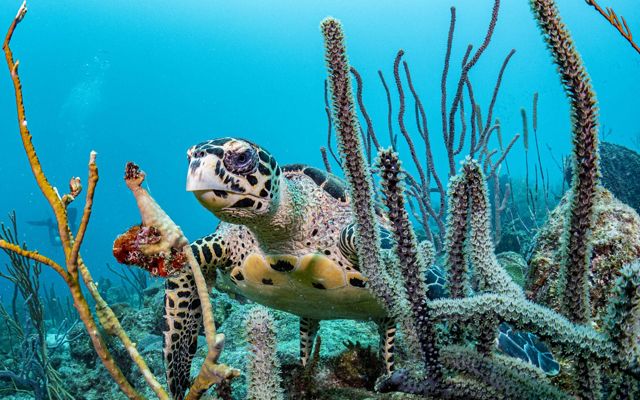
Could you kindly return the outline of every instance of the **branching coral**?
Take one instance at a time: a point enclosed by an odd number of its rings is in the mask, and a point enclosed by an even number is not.
[[[494,182],[495,194],[498,198],[501,191],[498,174],[506,156],[511,150],[519,135],[515,135],[505,147],[501,141],[499,149],[489,150],[489,141],[492,134],[500,129],[499,120],[493,120],[494,108],[506,68],[516,50],[510,50],[500,67],[487,110],[487,118],[483,120],[479,104],[475,100],[470,73],[490,43],[497,20],[500,1],[495,0],[486,34],[479,48],[473,54],[471,44],[467,47],[453,98],[448,106],[447,89],[456,19],[456,8],[451,7],[451,18],[441,82],[441,110],[444,144],[447,154],[449,178],[454,175],[456,158],[466,150],[471,157],[477,156],[487,174],[487,179]],[[433,137],[429,130],[425,108],[414,85],[407,61],[403,60],[404,50],[398,50],[393,65],[393,79],[398,101],[398,108],[396,122],[401,135],[408,149],[415,175],[407,174],[406,179],[407,202],[411,212],[420,224],[427,239],[433,242],[439,254],[444,250],[446,188],[440,178],[432,150]],[[357,103],[367,127],[362,133],[363,150],[370,164],[372,146],[379,151],[380,145],[362,99],[363,83],[358,73],[351,67],[356,79]],[[389,141],[393,149],[397,150],[397,133],[394,134],[391,95],[382,71],[377,71],[385,91],[388,105],[387,121],[389,132]],[[408,115],[409,97],[413,100],[416,136],[404,121]],[[495,210],[504,210],[508,196],[494,204]],[[419,155],[420,146],[416,138],[424,143],[424,158]],[[495,212],[496,222],[500,222],[500,212]],[[456,128],[456,120],[459,116],[461,126]],[[469,107],[472,111],[465,113],[465,107]],[[331,131],[329,127],[329,151]]]
[[[560,279],[560,285],[564,294],[563,310],[571,320],[582,323],[587,322],[590,318],[588,291],[588,279],[590,260],[590,248],[589,243],[595,195],[599,177],[599,168],[596,101],[588,75],[568,31],[561,20],[557,9],[553,0],[536,0],[531,2],[532,8],[559,71],[564,89],[571,101],[571,117],[573,128],[573,160],[572,205],[566,229],[565,259]]]
[[[81,186],[76,178],[72,179],[71,193],[61,197],[47,179],[32,142],[32,137],[27,125],[21,84],[18,72],[18,62],[13,60],[13,54],[9,45],[15,30],[26,14],[26,3],[23,3],[9,28],[3,46],[6,59],[14,86],[20,135],[35,179],[41,191],[54,212],[65,258],[65,268],[50,258],[12,243],[0,239],[0,248],[51,267],[60,275],[68,287],[81,320],[85,326],[97,354],[115,382],[129,399],[141,399],[145,398],[131,384],[124,375],[109,351],[102,333],[98,328],[98,322],[107,334],[118,338],[124,346],[133,362],[138,366],[147,384],[159,399],[169,400],[169,396],[151,372],[132,341],[124,330],[115,314],[101,296],[93,279],[79,252],[84,238],[92,210],[94,195],[98,180],[98,172],[95,152],[91,152],[89,163],[89,174],[84,211],[78,231],[74,235],[71,230],[67,216],[67,205],[78,197]],[[239,375],[237,371],[217,363],[223,342],[223,336],[216,334],[209,302],[203,300],[203,317],[205,321],[209,352],[201,370],[194,382],[187,398],[191,400],[200,398],[211,385],[223,379]],[[149,198],[143,205],[147,222],[160,223],[155,228],[165,235],[159,243],[161,250],[167,250],[176,244],[187,243],[179,231],[161,223],[166,221],[164,212]],[[189,247],[185,245],[185,253],[188,262],[192,265],[199,296],[204,299],[208,299],[206,285],[194,259]],[[92,313],[80,283],[81,278],[95,303],[97,321]]]
[[[558,285],[563,313],[571,320],[578,323],[588,323],[591,319],[591,310],[589,296],[589,282],[591,247],[590,243],[596,194],[599,178],[598,134],[596,98],[591,87],[590,79],[568,31],[563,23],[553,0],[535,0],[530,3],[534,14],[560,73],[561,81],[571,104],[571,117],[573,128],[573,176],[571,192],[571,206],[562,249],[563,259],[558,281]],[[576,361],[578,372],[577,376],[581,394],[588,398],[600,398],[600,383],[598,365],[579,357]]]
[[[0,371],[0,380],[9,380],[19,389],[32,391],[35,400],[61,400],[74,399],[66,389],[57,370],[52,366],[50,355],[56,348],[49,348],[46,339],[45,308],[40,295],[41,274],[42,270],[41,265],[24,256],[5,250],[10,260],[6,273],[0,271],[0,276],[13,284],[13,295],[11,305],[11,313],[0,303],[0,321],[4,322],[12,354],[5,362]],[[15,212],[10,215],[10,226],[1,225],[0,239],[18,246],[18,227]],[[18,303],[19,298],[23,299],[24,317]],[[60,328],[67,327],[70,321],[61,321]],[[26,245],[20,246],[26,250]]]
[[[488,291],[518,297],[523,295],[521,288],[513,281],[508,273],[500,266],[495,254],[490,227],[490,212],[487,186],[480,165],[473,161],[468,161],[463,164],[463,175],[466,182],[469,196],[469,223],[470,227],[469,242],[469,258],[478,279],[476,290],[481,292]]]
[[[9,45],[15,29],[25,16],[27,9],[24,2],[19,10],[10,27],[4,42],[3,48],[14,86],[17,108],[20,133],[22,140],[33,174],[40,189],[52,208],[55,214],[66,262],[66,269],[49,258],[32,251],[28,251],[5,241],[0,239],[0,247],[49,266],[55,270],[63,279],[68,286],[81,319],[87,329],[97,353],[114,380],[128,397],[132,399],[142,399],[141,395],[127,380],[115,362],[106,346],[104,339],[97,328],[96,322],[80,287],[78,272],[80,270],[82,278],[96,301],[99,318],[102,325],[106,327],[113,325],[110,317],[115,317],[97,291],[90,275],[78,253],[91,212],[92,198],[98,178],[97,166],[95,162],[96,154],[92,151],[89,164],[89,187],[87,191],[87,199],[81,225],[74,241],[69,225],[66,212],[67,202],[63,202],[53,187],[46,178],[32,142],[32,137],[27,126],[20,79],[18,73],[18,62],[14,62],[13,55]],[[164,391],[158,391],[160,398],[169,398]]]
[[[440,321],[468,327],[480,333],[476,353],[465,350],[466,357],[456,358],[445,352],[438,361],[449,372],[455,371],[491,387],[488,393],[495,391],[499,397],[513,398],[528,393],[527,398],[566,398],[558,389],[542,385],[536,385],[527,377],[524,363],[512,358],[508,369],[513,369],[515,375],[500,373],[501,379],[490,379],[487,371],[498,371],[504,360],[481,361],[480,353],[495,359],[490,345],[495,339],[495,327],[498,322],[508,322],[518,329],[532,332],[553,346],[563,355],[582,360],[589,360],[605,365],[608,369],[619,370],[638,376],[638,348],[628,345],[638,334],[618,335],[624,344],[617,344],[606,334],[598,332],[591,327],[575,324],[559,313],[525,299],[520,289],[496,261],[490,241],[490,232],[484,228],[488,222],[488,200],[486,196],[486,184],[476,162],[468,161],[463,166],[459,178],[467,188],[476,187],[468,192],[454,192],[469,200],[466,217],[471,218],[469,230],[462,239],[471,242],[465,255],[473,266],[475,295],[469,297],[435,300],[426,303],[425,313],[433,323]],[[638,320],[635,293],[632,289],[637,278],[631,267],[619,284],[618,296],[611,307],[611,320],[616,321],[609,330],[617,332],[620,327],[615,325],[635,326]],[[382,385],[381,389],[390,389],[412,391],[425,394],[439,393],[445,397],[452,395],[447,373],[439,386],[430,379],[393,385],[399,379],[397,374]],[[486,362],[496,363],[492,368]],[[389,175],[382,175],[385,181]]]
[[[591,6],[606,19],[612,26],[616,28],[621,35],[626,39],[636,52],[640,53],[640,46],[634,41],[633,36],[629,27],[624,17],[620,16],[619,19],[616,12],[611,8],[607,6],[606,11],[594,0],[586,0],[586,3]]]

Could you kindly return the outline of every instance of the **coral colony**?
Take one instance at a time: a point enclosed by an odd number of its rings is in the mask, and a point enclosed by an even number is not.
[[[126,164],[125,181],[136,200],[143,222],[117,238],[112,249],[118,262],[139,267],[166,281],[163,341],[166,376],[150,363],[142,342],[133,340],[117,307],[103,297],[80,252],[91,215],[98,174],[95,151],[90,153],[85,203],[79,228],[72,232],[66,209],[84,190],[78,177],[71,180],[69,193],[60,196],[46,176],[38,158],[27,123],[18,69],[9,42],[27,10],[23,3],[10,27],[3,46],[15,92],[20,136],[36,182],[55,215],[65,261],[62,265],[18,242],[15,214],[9,227],[3,225],[0,246],[11,258],[6,278],[16,286],[12,310],[0,306],[0,317],[26,350],[5,363],[0,378],[40,399],[74,399],[50,357],[60,348],[84,334],[116,387],[129,399],[232,399],[242,382],[247,399],[322,398],[352,398],[368,378],[355,374],[357,363],[377,364],[369,349],[350,342],[344,354],[360,355],[326,363],[320,355],[317,319],[301,318],[301,361],[281,360],[277,350],[275,312],[261,306],[253,307],[244,320],[246,370],[241,372],[225,359],[224,342],[237,339],[218,333],[214,313],[220,313],[219,295],[211,302],[209,285],[217,270],[237,294],[270,302],[258,292],[279,287],[273,277],[295,275],[294,266],[307,266],[313,278],[318,265],[337,271],[330,278],[348,276],[344,298],[363,292],[381,330],[381,363],[375,369],[375,384],[363,398],[383,398],[385,392],[403,392],[396,398],[491,399],[581,399],[634,398],[640,395],[640,263],[636,261],[614,266],[614,272],[592,269],[592,251],[600,198],[610,196],[601,186],[596,98],[582,60],[553,0],[530,0],[531,9],[555,64],[571,108],[572,135],[571,184],[566,198],[551,215],[562,219],[557,273],[516,277],[496,255],[496,242],[502,239],[500,224],[512,195],[510,183],[500,183],[500,169],[520,135],[503,144],[499,122],[492,114],[504,71],[515,50],[510,51],[502,63],[485,120],[475,101],[469,73],[490,43],[501,3],[495,0],[486,36],[476,51],[468,47],[450,105],[446,94],[456,14],[452,7],[441,86],[442,135],[447,155],[448,187],[436,171],[425,111],[413,84],[402,49],[394,61],[394,80],[399,99],[398,128],[394,133],[390,87],[379,72],[388,100],[389,149],[382,146],[362,101],[363,79],[349,63],[342,24],[330,16],[321,22],[328,78],[325,84],[326,113],[330,123],[327,146],[320,151],[328,173],[330,155],[342,169],[346,182],[317,169],[298,165],[280,168],[269,154],[253,144],[229,139],[208,142],[190,149],[190,171],[209,166],[235,186],[233,193],[212,185],[211,196],[198,199],[216,214],[216,202],[230,202],[240,211],[219,217],[252,228],[247,216],[266,215],[276,223],[295,220],[275,213],[268,203],[234,197],[248,189],[228,171],[244,176],[250,187],[264,185],[264,198],[296,204],[308,193],[293,196],[269,177],[299,176],[321,193],[349,206],[353,223],[340,233],[340,249],[358,269],[352,272],[334,267],[328,252],[303,262],[287,254],[265,266],[252,255],[245,259],[254,275],[264,273],[255,285],[245,269],[214,261],[239,253],[213,236],[191,242],[141,185],[146,175],[133,163]],[[52,268],[67,285],[75,311],[63,306],[53,290],[46,291],[46,305],[39,297],[40,264]],[[426,148],[425,159],[419,156],[405,125],[406,93],[413,97],[418,130]],[[352,377],[341,392],[332,392],[315,374],[319,367]],[[627,24],[609,8],[605,13],[595,1],[587,1],[637,49]],[[404,170],[398,151],[398,131],[410,150],[407,159],[417,168],[415,177]],[[207,350],[198,356],[202,363],[194,378],[190,373],[202,326]],[[59,325],[59,333],[49,340],[45,326],[45,314]],[[129,278],[140,298],[149,290],[145,279]],[[537,180],[534,191],[527,186],[526,202],[530,207],[538,201]],[[527,112],[522,110],[524,151],[528,152]],[[533,103],[533,130],[537,148],[537,94]],[[27,317],[18,317],[15,302],[23,298]],[[538,159],[546,206],[548,181]],[[329,293],[323,282],[309,282],[318,293]],[[215,162],[228,149],[230,145],[234,159]],[[78,317],[87,332],[75,329],[70,320]],[[501,148],[489,149],[490,136],[496,135]],[[338,154],[330,144],[334,128]],[[396,339],[401,350],[395,361]],[[542,286],[546,297],[535,296]],[[358,108],[366,126],[360,127]],[[263,175],[245,175],[255,169]],[[288,240],[286,228],[279,239]],[[640,219],[629,210],[636,225]]]

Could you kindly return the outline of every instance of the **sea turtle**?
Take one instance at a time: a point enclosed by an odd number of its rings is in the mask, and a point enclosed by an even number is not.
[[[321,320],[338,319],[371,320],[379,324],[381,335],[381,349],[387,373],[392,373],[395,327],[367,287],[367,277],[360,272],[356,248],[354,217],[346,184],[334,175],[313,167],[300,164],[280,166],[267,150],[247,140],[232,138],[220,138],[195,145],[188,150],[187,190],[193,192],[198,201],[222,221],[213,233],[192,243],[191,248],[209,285],[241,296],[270,307],[292,313],[300,317],[300,353],[302,364],[306,364]],[[182,399],[190,384],[191,361],[196,351],[202,316],[200,303],[190,269],[182,269],[167,278],[165,290],[165,313],[164,352],[168,383],[174,399]],[[515,332],[503,330],[500,340],[518,357],[528,360],[545,355],[546,348],[538,348],[528,337],[520,340]],[[432,299],[445,295],[443,270],[432,266],[427,272],[427,296]],[[393,245],[383,213],[378,211],[382,250],[389,255]],[[171,266],[154,261],[155,272],[172,270]]]
[[[192,243],[191,248],[208,282],[223,290],[240,295],[261,304],[300,316],[301,347],[300,354],[303,365],[307,362],[320,320],[337,319],[372,320],[378,322],[381,330],[382,349],[387,371],[393,370],[393,349],[395,328],[367,287],[367,279],[360,271],[357,260],[353,216],[346,184],[334,175],[313,167],[300,164],[280,166],[267,150],[247,140],[231,138],[220,138],[195,145],[188,150],[187,190],[193,192],[199,202],[221,220],[215,232]],[[169,386],[173,395],[179,399],[190,385],[189,376],[191,360],[195,352],[200,320],[200,304],[190,272],[167,278],[165,304],[166,327],[164,348]],[[430,291],[436,294],[443,288],[444,282],[441,269],[432,269],[429,273]],[[390,250],[392,242],[380,212],[382,248]]]

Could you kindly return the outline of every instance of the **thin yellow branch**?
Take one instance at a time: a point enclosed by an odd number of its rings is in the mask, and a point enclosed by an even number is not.
[[[96,161],[97,152],[93,151],[90,153],[89,168],[89,172],[88,185],[85,204],[83,214],[79,228],[75,238],[69,259],[68,268],[69,272],[73,275],[75,275],[78,262],[78,256],[80,247],[84,238],[92,210],[94,194],[99,177]]]
[[[78,280],[69,280],[69,288],[74,301],[74,305],[89,335],[95,350],[105,367],[116,383],[127,397],[132,400],[146,400],[128,381],[113,358],[104,341],[91,312],[88,304],[83,294]]]
[[[595,0],[585,0],[587,4],[591,6],[597,10],[612,26],[616,28],[619,32],[631,45],[640,55],[640,46],[634,42],[632,33],[631,32],[624,17],[620,17],[622,24],[617,15],[613,9],[609,7],[606,8],[606,12]]]
[[[36,251],[30,251],[23,248],[15,244],[0,239],[0,248],[13,252],[21,256],[26,257],[42,264],[47,265],[51,267],[67,282],[69,281],[69,274],[58,264],[49,258],[41,254]]]
[[[16,103],[20,134],[33,174],[40,189],[54,211],[58,225],[59,233],[66,257],[70,251],[68,229],[68,221],[65,208],[52,185],[48,181],[44,173],[32,142],[32,137],[28,128],[23,99],[21,82],[18,73],[19,62],[14,62],[13,54],[10,48],[10,42],[16,27],[27,13],[26,0],[21,6],[9,29],[4,41],[3,48],[8,67],[13,81]]]

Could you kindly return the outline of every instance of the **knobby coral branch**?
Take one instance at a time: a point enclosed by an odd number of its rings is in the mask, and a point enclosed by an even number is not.
[[[247,398],[254,400],[284,400],[284,395],[282,388],[280,374],[275,372],[280,370],[280,364],[276,350],[276,332],[274,318],[266,308],[258,306],[250,310],[245,320],[245,327],[250,354],[247,369],[248,377]],[[319,351],[317,343],[315,347]]]
[[[564,235],[563,258],[558,281],[559,298],[563,301],[561,305],[563,312],[573,321],[580,323],[588,323],[591,317],[589,273],[590,273],[591,253],[590,241],[597,186],[599,182],[599,171],[597,111],[596,101],[587,72],[568,32],[561,20],[557,9],[553,0],[536,0],[531,3],[536,17],[559,70],[565,91],[570,99],[573,129],[573,175],[570,208]],[[584,358],[577,358],[578,383],[583,396],[588,397],[600,397],[600,381],[597,365]]]
[[[570,212],[564,238],[567,242],[560,277],[560,286],[563,311],[571,320],[580,323],[589,322],[591,315],[589,298],[590,240],[596,191],[599,179],[598,128],[596,98],[591,86],[590,78],[583,66],[582,60],[567,29],[561,19],[554,0],[535,0],[531,2],[532,8],[561,76],[561,81],[571,104],[571,116],[573,128],[573,167],[572,196]]]
[[[90,153],[89,168],[89,183],[86,196],[85,205],[82,218],[74,241],[68,266],[69,271],[72,275],[75,274],[79,250],[84,238],[92,210],[95,191],[99,177],[96,161],[97,152],[93,151]]]
[[[381,305],[390,310],[395,301],[395,297],[384,271],[380,267],[382,263],[380,252],[380,241],[374,206],[374,188],[370,170],[365,158],[355,110],[350,77],[350,68],[346,53],[343,30],[339,21],[329,17],[322,21],[321,29],[325,42],[325,53],[332,99],[333,113],[342,164],[349,187],[356,221],[356,235],[358,246],[358,255],[362,269],[367,275],[370,284]]]
[[[467,184],[467,188],[469,195],[469,223],[470,227],[469,244],[469,261],[474,267],[478,280],[477,285],[479,291],[491,291],[516,297],[523,296],[520,288],[500,265],[495,255],[495,251],[490,228],[490,203],[488,199],[488,192],[485,179],[480,166],[477,162],[468,160],[463,164],[462,171]]]
[[[465,247],[468,228],[468,190],[466,181],[460,174],[450,178],[448,192],[448,207],[447,226],[445,246],[445,262],[447,269],[447,280],[451,298],[462,298],[468,295],[470,288],[468,278],[468,264],[465,255]]]
[[[633,40],[633,36],[629,27],[624,17],[620,16],[619,18],[615,11],[611,8],[607,7],[606,11],[594,0],[585,0],[588,5],[590,5],[598,11],[612,26],[616,28],[621,35],[626,39],[636,52],[640,53],[640,46]]]
[[[423,272],[427,267],[421,264],[422,260],[419,256],[417,241],[406,208],[403,183],[404,174],[398,156],[392,149],[380,150],[377,163],[382,181],[383,200],[386,208],[396,246],[395,250],[407,294],[419,343],[424,359],[427,375],[438,385],[442,376],[437,343],[437,336],[434,325],[425,306],[427,298]]]
[[[54,261],[49,258],[34,251],[30,251],[23,248],[17,245],[8,242],[4,240],[0,240],[0,248],[10,251],[24,257],[26,257],[35,261],[49,266],[55,270],[66,282],[70,281],[70,277],[68,273],[58,264]]]
[[[608,362],[615,365],[620,361],[617,357],[618,351],[605,335],[599,333],[589,327],[572,324],[567,318],[547,308],[524,299],[495,294],[483,294],[461,299],[434,300],[429,304],[433,317],[439,320],[451,320],[474,324],[482,320],[485,315],[495,315],[501,321],[509,323],[520,329],[534,333],[550,343],[560,346],[563,351],[568,354],[579,354]]]

